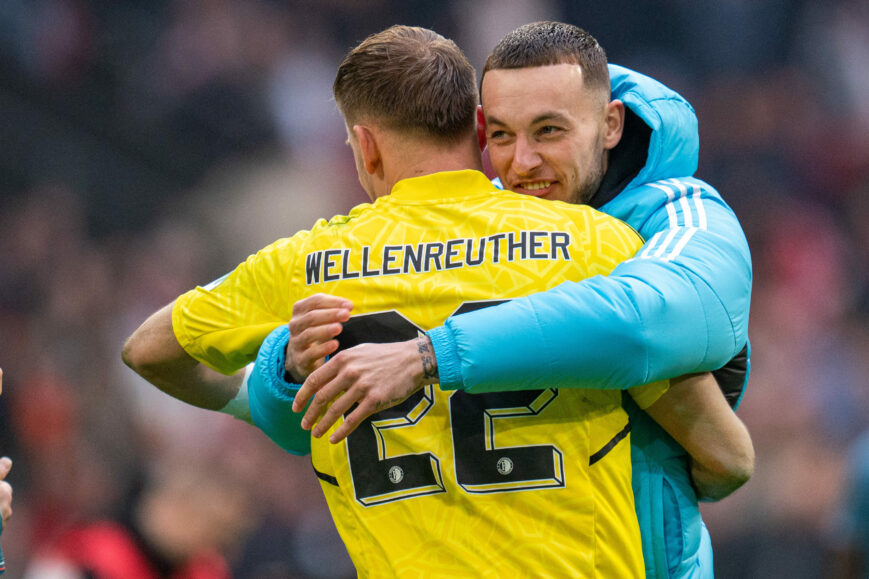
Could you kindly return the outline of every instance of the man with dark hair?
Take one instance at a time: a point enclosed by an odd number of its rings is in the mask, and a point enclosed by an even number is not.
[[[474,72],[455,45],[426,29],[397,26],[370,37],[350,52],[339,67],[333,92],[344,116],[361,183],[373,202],[268,246],[209,287],[193,289],[150,317],[124,346],[124,362],[167,393],[200,406],[217,410],[250,385],[252,420],[286,449],[273,423],[287,417],[292,399],[284,394],[284,359],[263,359],[258,372],[238,371],[255,357],[286,353],[287,323],[296,302],[324,290],[353,300],[357,314],[343,326],[342,345],[410,338],[450,316],[551,287],[560,281],[606,274],[638,249],[642,241],[628,226],[586,206],[552,203],[496,189],[482,173],[474,122],[476,95]],[[441,390],[429,385],[383,413],[340,446],[308,437],[313,465],[340,533],[360,573],[376,575],[433,574],[460,576],[536,574],[623,577],[642,574],[642,557],[630,479],[627,419],[618,390],[559,390],[547,386],[479,396]],[[668,401],[667,382],[631,389],[630,396],[643,408]],[[674,432],[689,443],[694,434],[677,422]]]
[[[497,85],[499,99],[509,98],[512,105],[509,118],[502,120],[501,110],[486,116],[487,132],[490,160],[500,168],[510,165],[508,188],[513,187],[519,192],[552,200],[560,200],[572,203],[588,203],[600,186],[607,168],[610,154],[621,139],[606,144],[601,134],[592,132],[596,127],[577,127],[578,131],[584,128],[592,139],[559,139],[572,147],[559,147],[565,158],[558,168],[568,172],[556,176],[560,179],[541,180],[534,173],[536,167],[526,166],[526,162],[536,163],[536,159],[521,158],[509,159],[509,153],[515,149],[513,135],[501,127],[522,109],[515,104],[523,101],[519,92],[511,93],[510,88],[516,88],[517,76],[534,75],[535,97],[542,86],[552,90],[551,81],[575,80],[569,87],[570,93],[552,91],[552,95],[562,97],[564,109],[585,105],[585,110],[575,111],[577,116],[619,127],[619,136],[623,133],[624,109],[622,101],[612,100],[609,75],[605,53],[595,39],[581,28],[557,23],[546,23],[519,28],[500,42],[487,59],[483,73],[483,81],[489,78],[488,86]],[[550,132],[544,137],[550,141],[561,137],[563,129],[551,122],[573,120],[565,118],[549,117],[532,119]],[[511,83],[509,88],[503,86],[504,82]],[[492,81],[494,75],[500,82]],[[585,98],[575,98],[579,93]],[[538,108],[550,110],[551,106]]]
[[[751,265],[747,243],[735,215],[711,186],[694,178],[699,148],[695,114],[684,98],[649,78],[613,65],[607,71],[605,53],[592,36],[572,25],[543,21],[518,28],[499,42],[486,64],[481,85],[490,160],[505,188],[542,198],[589,204],[628,222],[648,241],[636,258],[617,266],[612,275],[563,284],[547,292],[447,320],[443,326],[427,332],[436,356],[421,352],[416,341],[345,351],[311,375],[297,395],[294,408],[299,411],[316,391],[302,424],[319,437],[351,404],[358,404],[331,437],[336,443],[387,401],[413,393],[437,371],[441,389],[479,393],[556,383],[561,387],[617,388],[689,373],[714,370],[724,394],[734,407],[742,395],[748,371],[747,323],[751,284]],[[712,576],[711,547],[696,501],[724,497],[745,481],[751,467],[748,454],[728,482],[704,473],[694,449],[690,455],[628,400],[633,432],[634,485],[648,577]],[[310,343],[320,346],[332,337],[327,331]],[[328,316],[317,321],[321,327],[336,321]],[[305,359],[307,373],[320,365]],[[342,402],[325,409],[340,393]],[[299,323],[300,333],[315,326]],[[618,138],[609,139],[613,126],[617,127]]]

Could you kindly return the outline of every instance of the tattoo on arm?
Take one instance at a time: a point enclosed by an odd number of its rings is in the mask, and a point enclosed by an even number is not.
[[[436,360],[429,336],[420,336],[417,340],[418,350],[423,368],[423,379],[427,381],[428,380],[433,379],[437,380],[438,377],[437,364]]]
[[[404,401],[407,397],[403,398],[394,398],[388,401],[378,402],[375,406],[375,411],[378,412],[392,407]]]

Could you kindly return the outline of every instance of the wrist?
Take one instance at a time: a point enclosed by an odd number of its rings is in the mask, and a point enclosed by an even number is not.
[[[284,352],[285,357],[284,378],[286,382],[297,384],[303,384],[306,377],[299,372],[292,361],[293,360],[291,355],[289,342],[288,342]]]
[[[415,344],[421,366],[421,373],[418,378],[422,384],[433,384],[439,381],[437,360],[431,340],[428,335],[424,334],[415,339]]]
[[[461,360],[454,337],[446,324],[425,332],[432,346],[432,351],[437,363],[438,384],[441,390],[464,390],[465,386],[463,382],[461,370]]]
[[[251,416],[249,405],[248,384],[251,373],[254,367],[253,363],[246,366],[243,370],[241,383],[235,397],[228,402],[219,412],[223,413],[252,424],[253,422]]]

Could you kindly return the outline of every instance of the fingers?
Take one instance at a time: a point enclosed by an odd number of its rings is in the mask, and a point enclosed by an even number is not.
[[[327,322],[315,325],[307,325],[303,327],[299,324],[293,324],[294,320],[290,324],[290,328],[291,340],[294,346],[303,349],[318,342],[323,342],[331,339],[338,335],[342,330],[342,324],[337,321],[333,323]]]
[[[294,369],[302,377],[306,376],[325,362],[325,357],[335,352],[339,348],[339,343],[335,338],[342,330],[341,324],[329,324],[329,325],[310,328],[298,335],[291,334],[286,363],[286,369],[292,373]]]
[[[9,457],[5,457],[0,458],[0,481],[4,480],[7,475],[11,469],[12,465],[12,461]]]
[[[348,395],[340,396],[353,381],[338,375],[319,385],[317,392],[303,417],[301,424],[303,429],[311,429],[315,424],[319,424],[315,436],[323,435],[325,422],[320,416],[329,409],[332,423],[357,400]],[[330,404],[335,409],[331,409]]]
[[[292,408],[294,412],[299,412],[303,410],[312,396],[316,393],[333,378],[337,374],[338,368],[337,362],[338,358],[334,358],[330,363],[325,364],[310,374],[304,382],[302,386],[295,396]],[[322,411],[322,403],[316,399],[311,403],[311,407],[319,407]],[[308,412],[306,412],[306,418],[310,413],[310,407]],[[318,412],[315,416],[320,416]],[[305,424],[303,420],[303,428]]]
[[[347,308],[329,308],[327,309],[320,309],[297,314],[294,312],[291,320],[289,326],[290,333],[294,335],[301,335],[306,329],[329,324],[348,321],[351,309]]]
[[[339,346],[335,338],[343,329],[342,323],[349,319],[353,304],[349,300],[325,294],[315,294],[294,304],[292,318],[289,323],[290,339],[287,351],[286,370],[299,381],[324,363],[325,357],[335,352]]]
[[[350,434],[366,419],[373,413],[365,408],[360,404],[356,409],[344,418],[344,422],[333,432],[329,439],[331,444],[335,444],[341,442]]]
[[[318,293],[296,302],[293,307],[292,318],[300,317],[310,312],[317,310],[324,310],[335,309],[352,310],[354,304],[348,299],[326,294]]]
[[[312,436],[319,438],[331,429],[338,420],[351,410],[354,404],[358,404],[356,408],[344,418],[344,422],[329,439],[333,443],[339,442],[352,432],[360,423],[377,411],[377,406],[368,396],[368,388],[357,383],[354,377],[338,372],[328,382],[320,385],[316,396],[307,410],[301,424],[303,429],[312,429]]]
[[[328,408],[324,415],[317,421],[315,426],[312,431],[312,435],[317,438],[321,437],[324,434],[334,425],[336,421],[344,415],[358,400],[358,395],[348,392],[338,397]],[[323,398],[328,398],[328,396],[320,396]]]
[[[389,344],[361,344],[339,353],[322,366],[310,374],[295,397],[292,411],[300,412],[307,407],[301,421],[302,429],[311,430],[315,439],[323,436],[344,417],[343,421],[330,436],[330,443],[340,442],[370,416],[399,404],[423,386],[423,366],[420,362],[418,348],[414,341]]]

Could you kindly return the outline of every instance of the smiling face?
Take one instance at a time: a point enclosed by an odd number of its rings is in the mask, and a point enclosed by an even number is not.
[[[599,186],[607,167],[607,153],[619,142],[624,115],[623,105],[618,101],[608,102],[608,96],[591,91],[584,86],[582,70],[577,64],[557,64],[537,67],[489,70],[485,74],[482,85],[482,102],[490,160],[504,187],[517,192],[550,199],[578,203],[587,203]]]

